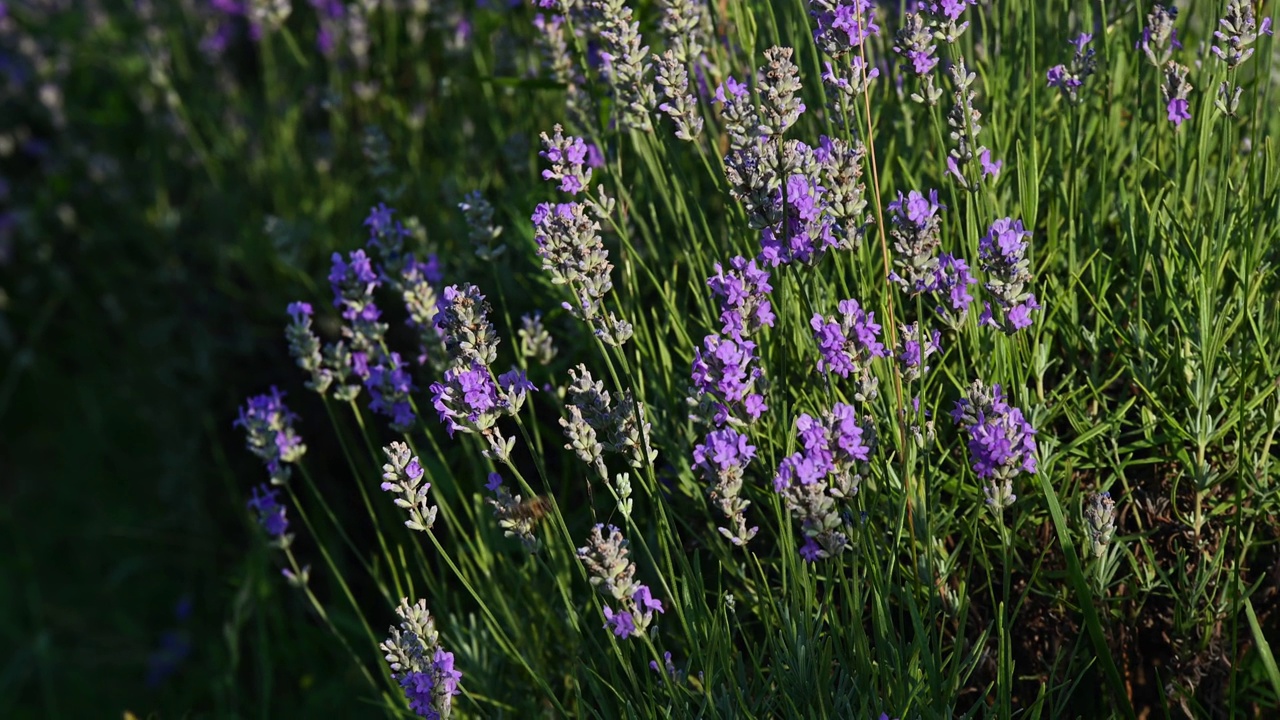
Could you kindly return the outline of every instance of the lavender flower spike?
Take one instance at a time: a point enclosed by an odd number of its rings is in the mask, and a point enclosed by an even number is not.
[[[310,378],[306,383],[306,387],[322,395],[326,394],[333,381],[333,373],[325,365],[322,354],[320,341],[312,327],[313,307],[307,302],[293,302],[288,305],[288,310],[291,320],[285,332],[291,355],[299,367],[309,374]]]
[[[964,398],[957,401],[951,415],[953,419],[969,436],[968,444],[973,470],[984,483],[983,490],[989,506],[997,512],[1016,501],[1012,486],[1013,479],[1023,472],[1033,474],[1037,471],[1035,430],[1019,409],[1007,403],[999,385],[995,385],[989,389],[979,380],[975,380]]]
[[[896,200],[888,205],[890,225],[889,234],[892,241],[894,271],[889,278],[900,284],[911,295],[931,290],[938,263],[936,253],[941,244],[940,234],[941,228],[940,210],[946,210],[945,206],[938,203],[936,190],[930,190],[927,196],[913,190],[905,196],[899,191]]]
[[[984,288],[996,301],[995,310],[988,304],[980,319],[981,324],[997,328],[1009,335],[1031,326],[1032,322],[1031,312],[1041,307],[1027,289],[1031,280],[1030,263],[1026,256],[1028,246],[1027,239],[1033,234],[1023,227],[1021,220],[1002,218],[993,223],[979,243],[979,256],[981,267],[990,277]]]
[[[875,322],[874,312],[866,312],[855,300],[847,299],[838,302],[839,318],[826,318],[816,313],[810,321],[820,352],[817,368],[820,372],[837,374],[842,378],[848,378],[852,373],[856,383],[855,398],[861,401],[870,401],[878,395],[878,381],[871,371],[871,363],[874,359],[887,356],[886,349],[879,339],[881,326]]]
[[[1143,28],[1141,36],[1134,47],[1142,49],[1151,63],[1160,69],[1168,64],[1172,57],[1173,49],[1183,48],[1177,37],[1177,32],[1173,25],[1179,11],[1176,6],[1166,6],[1155,4],[1147,17],[1147,25]]]
[[[665,612],[662,602],[653,597],[649,588],[635,580],[636,567],[628,557],[628,544],[617,527],[608,526],[608,537],[604,536],[605,526],[597,523],[592,529],[588,545],[578,549],[578,556],[588,570],[591,585],[609,600],[617,603],[619,609],[615,610],[609,603],[604,606],[606,625],[614,634],[623,639],[633,636],[643,636],[653,622],[655,612],[661,614]]]
[[[271,485],[283,485],[290,478],[291,470],[287,465],[299,462],[306,452],[306,447],[292,425],[298,417],[283,404],[284,393],[273,386],[270,393],[250,397],[239,412],[239,418],[232,424],[245,429],[247,448],[264,462],[270,475]]]
[[[392,672],[392,678],[398,682],[403,690],[411,711],[419,716],[436,720],[447,720],[451,715],[453,698],[460,693],[458,687],[462,674],[454,668],[454,655],[441,647],[434,622],[422,599],[412,606],[405,597],[396,610],[401,620],[399,627],[389,628],[389,638],[379,645]]]
[[[425,472],[417,456],[413,455],[406,444],[399,442],[392,442],[390,446],[384,447],[383,451],[389,461],[383,465],[383,482],[380,489],[398,495],[394,501],[397,506],[409,512],[410,518],[404,523],[409,529],[421,532],[429,531],[433,525],[437,514],[437,507],[431,504],[428,493],[431,486],[430,482],[424,482]]]
[[[613,89],[623,124],[631,128],[647,132],[653,130],[648,114],[657,106],[652,86],[646,78],[652,65],[646,60],[650,48],[642,45],[638,22],[633,19],[633,13],[623,0],[589,0],[588,4],[596,21],[596,29],[601,45],[602,74]]]
[[[757,534],[758,527],[747,528],[745,513],[751,502],[741,497],[744,470],[755,456],[756,448],[748,443],[748,437],[730,428],[712,431],[708,434],[704,443],[696,446],[693,455],[695,465],[708,485],[710,498],[727,520],[730,527],[718,527],[718,531],[736,546],[743,546]]]
[[[574,196],[588,188],[593,170],[586,164],[587,154],[587,146],[582,138],[570,136],[565,138],[562,126],[557,123],[554,127],[554,136],[549,137],[544,131],[540,136],[544,149],[538,154],[550,163],[551,167],[542,171],[543,179],[559,183],[560,190]]]

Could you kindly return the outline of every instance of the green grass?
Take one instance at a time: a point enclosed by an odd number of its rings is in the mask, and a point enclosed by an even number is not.
[[[225,55],[209,60],[199,48],[216,15],[175,3],[140,11],[106,2],[102,12],[11,7],[6,34],[30,37],[64,104],[41,106],[36,82],[10,82],[0,103],[0,134],[41,139],[48,151],[36,163],[21,149],[0,159],[15,225],[0,276],[0,522],[9,550],[0,563],[0,638],[14,651],[0,669],[0,717],[411,715],[379,649],[401,598],[424,599],[463,678],[454,711],[464,717],[1264,717],[1280,703],[1276,601],[1280,360],[1280,167],[1277,50],[1270,36],[1230,79],[1245,88],[1236,118],[1223,116],[1212,101],[1227,69],[1205,50],[1224,8],[1200,3],[1179,13],[1177,61],[1190,67],[1192,119],[1176,129],[1166,118],[1161,73],[1135,47],[1149,6],[1012,2],[968,9],[972,27],[938,55],[971,68],[982,127],[974,142],[1005,162],[999,178],[968,193],[946,174],[951,77],[936,108],[912,101],[889,68],[835,120],[804,1],[710,3],[706,74],[707,87],[752,76],[774,44],[794,47],[807,110],[783,137],[816,145],[820,134],[867,143],[863,175],[872,223],[860,248],[771,270],[776,323],[757,337],[768,413],[744,430],[757,450],[742,491],[759,534],[743,549],[728,544],[691,455],[711,427],[689,417],[690,366],[704,336],[719,330],[718,309],[705,282],[716,262],[759,253],[760,237],[726,181],[722,106],[699,103],[706,126],[697,142],[678,141],[666,116],[652,114],[653,132],[627,129],[581,38],[570,43],[576,91],[546,70],[530,11],[440,2],[429,16],[380,8],[367,19],[368,56],[315,51],[316,11],[300,3],[284,28],[253,44],[240,32]],[[487,296],[500,345],[495,374],[518,364],[539,389],[500,431],[515,442],[511,464],[484,459],[477,435],[447,436],[430,403],[439,365],[415,368],[417,424],[402,435],[369,410],[367,390],[351,404],[307,391],[282,336],[289,300],[311,301],[322,339],[340,337],[327,280],[329,255],[364,246],[363,217],[379,201],[397,208],[415,252],[439,254],[446,285],[473,283]],[[900,192],[936,188],[944,205],[940,248],[978,265],[979,239],[999,216],[1027,225],[1038,310],[1032,328],[1011,336],[978,326],[975,309],[914,382],[878,361],[879,398],[855,403],[852,382],[814,372],[819,353],[808,320],[850,297],[875,313],[888,338],[932,310],[885,279],[889,203]],[[612,347],[559,306],[572,295],[542,270],[529,217],[538,203],[570,200],[541,177],[538,136],[559,123],[604,151],[587,197],[617,199],[601,228],[613,271],[604,309],[635,327],[629,342]],[[833,559],[802,563],[798,526],[771,485],[780,460],[799,449],[794,422],[839,400],[873,417],[879,442],[845,515],[852,549]],[[991,513],[950,410],[975,378],[1000,384],[1037,429],[1038,472],[1015,479],[1013,507]],[[242,399],[276,384],[285,390],[309,450],[282,494],[296,536],[287,556],[263,542],[243,504],[266,475],[230,424]],[[610,454],[604,479],[563,446],[569,371],[581,362],[618,402],[628,391],[644,406],[657,461],[633,466]],[[602,598],[575,554],[595,522],[616,523],[628,539],[639,577],[666,606],[655,631],[624,641],[603,629]],[[383,445],[404,440],[422,460],[440,515],[430,533],[413,533],[380,485]],[[532,555],[495,521],[483,484],[495,469],[515,492],[552,501]],[[1074,106],[1044,81],[1080,31],[1092,31],[1099,65]],[[493,262],[475,258],[458,203],[475,188],[493,204],[507,251]],[[545,366],[519,354],[520,315],[542,310],[559,354]],[[1116,534],[1099,556],[1089,547],[1083,507],[1099,491],[1116,500]],[[146,683],[148,657],[176,629],[192,649],[161,684]],[[388,348],[417,357],[398,297],[383,292]],[[860,53],[893,62],[896,6]],[[662,51],[661,2],[635,2],[646,44]],[[917,445],[909,428],[925,418],[901,411],[916,396],[935,422],[936,441]],[[311,566],[306,589],[289,586],[279,568]],[[672,679],[647,667],[666,651],[682,673]],[[616,474],[629,473],[631,512],[620,511]]]

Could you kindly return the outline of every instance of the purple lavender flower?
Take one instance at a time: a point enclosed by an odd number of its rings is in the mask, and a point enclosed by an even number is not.
[[[377,309],[372,303],[372,293],[382,283],[373,268],[372,262],[363,249],[358,249],[350,253],[350,261],[345,261],[340,253],[334,253],[332,257],[332,268],[329,278],[335,299],[334,306],[342,309],[342,318],[352,321],[357,319],[370,320],[377,320]]]
[[[433,720],[446,720],[451,714],[453,697],[461,693],[458,686],[462,675],[454,666],[454,655],[441,648],[434,621],[422,600],[411,606],[404,597],[396,611],[402,620],[398,628],[390,628],[388,639],[380,645],[392,671],[392,677],[401,687],[412,711],[418,715]]]
[[[513,495],[504,485],[500,474],[496,473],[489,474],[489,479],[485,486],[494,495],[486,499],[486,503],[494,508],[494,515],[506,538],[518,538],[529,553],[536,553],[540,547],[540,542],[534,532],[539,516],[530,511],[530,507],[544,507],[545,498],[535,498],[526,503],[520,494]]]
[[[488,440],[490,448],[485,454],[506,461],[514,444],[514,438],[505,439],[495,426],[501,416],[513,416],[518,413],[528,393],[536,389],[527,379],[522,371],[514,370],[499,376],[496,384],[489,368],[477,361],[468,368],[451,368],[445,372],[443,381],[432,384],[430,389],[433,394],[433,405],[451,437],[458,429],[465,433],[478,433]]]
[[[911,296],[931,290],[937,270],[938,260],[935,255],[941,243],[940,237],[941,223],[939,211],[947,208],[937,202],[937,190],[930,190],[927,196],[913,190],[905,196],[899,191],[896,200],[887,205],[890,215],[890,236],[894,253],[893,262],[896,269],[889,277],[904,287]]]
[[[312,329],[313,307],[307,302],[292,302],[286,307],[291,319],[285,333],[291,355],[298,366],[309,374],[310,378],[306,383],[306,387],[322,395],[326,394],[334,378],[334,373],[325,366],[320,341]]]
[[[1167,65],[1171,59],[1173,50],[1183,48],[1177,37],[1177,32],[1174,25],[1178,10],[1176,6],[1165,6],[1157,4],[1153,6],[1147,17],[1147,22],[1135,47],[1143,50],[1150,62],[1158,68]]]
[[[877,393],[878,382],[870,369],[872,360],[886,356],[885,346],[879,340],[881,326],[875,322],[874,312],[868,312],[861,308],[856,300],[848,299],[838,302],[839,318],[828,318],[816,313],[810,322],[820,353],[817,367],[820,372],[836,374],[847,379],[852,373],[858,385],[855,395],[860,401],[874,399]]]
[[[755,382],[764,375],[754,355],[756,344],[749,340],[739,341],[714,334],[705,337],[702,348],[695,349],[692,377],[696,391],[711,398],[714,404],[714,421],[716,425],[723,425],[733,419],[739,422],[757,420],[767,408],[763,396],[755,391]]]
[[[1189,72],[1188,68],[1175,62],[1169,62],[1164,69],[1164,83],[1161,88],[1166,101],[1167,119],[1177,127],[1184,121],[1191,119],[1190,104],[1188,98],[1189,94],[1193,88],[1187,78]]]
[[[1012,504],[1017,499],[1012,490],[1012,480],[1022,472],[1033,474],[1037,471],[1036,458],[1035,428],[1024,418],[1021,410],[1008,405],[998,383],[988,390],[981,380],[975,380],[964,399],[957,401],[951,417],[969,436],[968,446],[974,472],[983,480],[987,504],[997,511]]]
[[[880,29],[875,23],[874,15],[875,7],[871,0],[809,0],[810,14],[817,26],[813,33],[815,43],[827,54],[837,58],[862,45],[867,38],[878,35]]]
[[[958,329],[966,316],[969,306],[974,300],[968,289],[977,283],[970,273],[968,264],[962,259],[948,253],[944,253],[939,256],[936,270],[933,279],[929,284],[929,288],[939,300],[939,305],[934,308],[943,321],[952,327]]]
[[[923,363],[929,355],[937,353],[939,349],[940,333],[934,329],[931,334],[925,332],[919,323],[912,323],[904,326],[899,342],[896,355],[904,380],[910,382],[918,379],[931,368]]]
[[[1086,79],[1095,72],[1097,64],[1093,47],[1086,50],[1086,45],[1093,39],[1091,34],[1082,33],[1069,43],[1076,48],[1070,67],[1063,65],[1054,66],[1046,73],[1049,86],[1059,88],[1072,104],[1078,104],[1081,99],[1079,91]]]
[[[807,561],[834,556],[848,547],[848,539],[841,529],[845,525],[840,510],[857,493],[865,468],[877,441],[870,418],[859,419],[853,406],[837,402],[821,420],[804,413],[795,422],[802,449],[782,460],[774,480],[774,490],[780,494],[792,515],[800,524],[805,543],[800,551]]]
[[[554,136],[550,137],[544,132],[540,136],[544,149],[538,153],[551,164],[550,168],[542,171],[542,178],[549,181],[559,181],[560,191],[575,195],[587,188],[590,182],[592,171],[586,164],[587,148],[583,138],[563,135],[563,128],[557,123],[554,127]]]
[[[772,290],[769,271],[759,268],[756,261],[737,256],[729,261],[730,268],[727,272],[719,262],[714,264],[715,274],[707,282],[716,298],[720,299],[720,317],[722,324],[721,332],[737,340],[741,340],[760,331],[765,327],[773,327],[775,318],[768,295]]]
[[[751,502],[741,497],[744,470],[755,456],[756,448],[748,443],[748,437],[730,428],[710,431],[704,443],[696,445],[693,452],[694,466],[701,474],[708,486],[711,499],[733,528],[719,527],[718,531],[735,545],[741,546],[750,541],[757,533],[758,527],[747,528],[745,513]]]
[[[248,449],[262,460],[269,471],[272,484],[279,485],[287,481],[292,473],[287,465],[299,462],[307,450],[292,425],[298,417],[283,404],[284,393],[273,386],[270,393],[250,397],[240,409],[238,419],[232,424],[245,429]]]
[[[909,13],[903,17],[903,24],[896,36],[896,43],[893,47],[893,51],[911,62],[914,73],[918,76],[926,76],[931,72],[938,62],[933,34],[923,14],[919,13]]]
[[[538,204],[532,216],[537,253],[542,262],[542,269],[550,274],[553,284],[568,286],[575,302],[564,302],[563,307],[575,316],[591,325],[602,340],[611,345],[622,345],[634,332],[629,324],[616,318],[603,307],[604,298],[612,288],[611,273],[613,268],[601,237],[599,222],[587,214],[588,207],[582,203]]]
[[[467,284],[460,287],[456,285],[445,288],[442,302],[434,318],[434,325],[440,331],[450,362],[450,368],[464,368],[476,364],[487,366],[496,361],[499,339],[488,317],[491,309],[485,297],[475,285]]]
[[[1024,228],[1021,220],[1003,218],[995,221],[980,241],[979,248],[980,265],[990,278],[984,287],[997,303],[994,309],[988,304],[980,322],[1000,329],[1008,335],[1030,326],[1031,311],[1040,308],[1033,294],[1027,291],[1032,275],[1026,253],[1028,246],[1027,239],[1033,234]]]
[[[288,527],[288,521],[284,506],[280,504],[277,499],[279,491],[266,484],[253,488],[251,499],[247,502],[247,507],[254,512],[260,525],[268,536],[276,540],[283,540]]]
[[[588,0],[600,45],[601,73],[615,95],[622,123],[631,128],[647,132],[652,129],[648,114],[658,105],[652,85],[646,78],[653,66],[647,59],[649,48],[643,45],[638,23],[633,18],[633,13],[623,0]]]
[[[409,398],[414,389],[411,377],[397,352],[386,354],[380,354],[378,363],[370,369],[364,384],[371,396],[370,409],[391,419],[391,428],[398,432],[408,432],[416,419]]]
[[[603,610],[606,621],[605,627],[612,630],[618,637],[625,639],[634,636],[643,636],[653,621],[655,612],[661,614],[665,612],[663,604],[653,597],[648,587],[635,581],[636,567],[628,557],[628,544],[618,529],[611,525],[607,527],[608,537],[604,535],[605,525],[597,524],[592,529],[588,545],[578,549],[577,553],[590,575],[590,583],[604,596],[619,604],[617,612],[607,602]]]
[[[429,531],[434,523],[438,509],[430,503],[428,492],[431,486],[430,482],[424,482],[425,471],[417,456],[412,454],[408,446],[401,442],[392,442],[389,446],[382,448],[388,462],[382,466],[383,471],[381,489],[396,494],[394,504],[409,512],[410,518],[404,523],[409,529],[421,532]]]

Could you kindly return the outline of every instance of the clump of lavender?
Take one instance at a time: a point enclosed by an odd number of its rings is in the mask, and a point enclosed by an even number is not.
[[[569,441],[565,448],[573,451],[586,463],[594,468],[603,480],[609,477],[603,459],[603,451],[626,456],[631,467],[640,468],[655,461],[658,455],[649,444],[650,425],[645,419],[643,405],[635,401],[629,390],[616,405],[601,381],[595,380],[584,365],[579,365],[569,373],[573,380],[566,392],[566,407],[569,417],[559,419]]]
[[[934,329],[930,335],[919,323],[912,323],[904,326],[898,342],[896,355],[904,380],[908,382],[915,381],[930,369],[924,362],[927,357],[939,351],[940,333]]]
[[[431,486],[430,482],[424,482],[425,472],[417,456],[412,454],[407,445],[401,442],[392,442],[389,446],[382,448],[388,462],[382,466],[383,472],[381,489],[398,495],[394,501],[396,506],[408,511],[410,518],[404,523],[409,529],[421,532],[429,532],[435,521],[438,508],[430,502],[428,492]]]
[[[1012,486],[1013,479],[1023,472],[1034,474],[1037,468],[1036,456],[1035,430],[1019,409],[1008,405],[998,383],[989,389],[979,380],[975,380],[967,392],[966,397],[956,402],[951,418],[969,435],[968,444],[973,471],[985,482],[983,489],[987,503],[995,512],[1007,507],[1016,500]]]
[[[1079,104],[1082,99],[1079,91],[1086,79],[1096,71],[1097,64],[1095,49],[1085,47],[1093,39],[1091,34],[1083,33],[1069,43],[1076,48],[1070,66],[1061,64],[1051,67],[1047,73],[1048,86],[1059,88],[1072,104]]]
[[[305,384],[307,388],[325,396],[333,381],[333,372],[326,367],[321,350],[321,343],[312,326],[313,307],[307,302],[293,302],[288,305],[287,311],[290,317],[290,322],[286,329],[285,333],[291,355],[299,366],[311,376]]]
[[[544,366],[549,365],[556,356],[558,352],[551,335],[544,326],[541,311],[530,314],[524,314],[521,318],[521,327],[517,332],[520,342],[522,358],[531,359]]]
[[[868,213],[865,186],[862,180],[862,166],[866,152],[865,145],[858,139],[851,144],[837,138],[831,138],[824,135],[820,137],[818,145],[813,151],[825,189],[826,211],[835,222],[834,232],[837,236],[837,246],[853,250],[859,248],[872,219]]]
[[[696,445],[693,454],[695,466],[707,484],[710,498],[731,527],[717,527],[718,531],[736,546],[743,546],[757,534],[758,527],[747,528],[745,513],[751,502],[741,497],[745,468],[755,456],[756,448],[748,443],[748,437],[730,428],[712,430],[707,436],[704,443]]]
[[[756,261],[739,256],[730,259],[728,271],[718,262],[714,263],[715,274],[706,282],[719,302],[721,326],[721,333],[739,341],[758,333],[765,327],[773,327],[775,319],[769,294],[772,290],[769,271],[759,267]]]
[[[757,381],[764,377],[755,355],[756,343],[749,340],[739,340],[714,334],[704,337],[703,348],[696,348],[692,371],[695,396],[710,404],[715,425],[750,423],[757,420],[767,408],[763,395],[755,391]]]
[[[593,170],[587,165],[587,145],[581,137],[564,137],[562,125],[556,124],[554,128],[554,136],[549,136],[544,132],[539,135],[544,149],[538,154],[550,163],[551,167],[542,171],[543,179],[559,183],[560,190],[574,196],[588,188]]]
[[[1083,512],[1087,526],[1089,547],[1095,557],[1102,557],[1115,532],[1115,503],[1108,492],[1092,493],[1088,498]]]
[[[624,639],[634,636],[643,636],[654,620],[654,612],[665,613],[662,602],[653,597],[649,588],[635,580],[636,567],[628,557],[628,544],[618,529],[611,525],[607,527],[608,537],[604,535],[606,525],[598,524],[592,528],[588,545],[578,549],[577,554],[589,572],[591,585],[607,598],[619,606],[616,611],[608,604],[604,605],[605,626]]]
[[[1003,218],[995,221],[979,242],[979,257],[982,270],[988,274],[988,281],[984,287],[996,302],[995,309],[988,303],[979,322],[1012,334],[1033,324],[1032,311],[1040,308],[1033,293],[1027,292],[1032,276],[1026,253],[1031,232],[1026,230],[1020,220]]]
[[[458,687],[462,673],[454,668],[454,655],[441,647],[434,622],[422,599],[410,606],[407,598],[403,598],[396,611],[401,619],[399,627],[389,628],[389,638],[379,645],[392,671],[392,678],[398,682],[403,690],[411,711],[422,717],[438,720],[447,720],[451,714],[453,697],[461,693]]]
[[[575,316],[593,326],[598,337],[608,344],[620,347],[631,337],[633,330],[630,324],[617,319],[603,308],[603,299],[612,288],[611,276],[612,266],[599,234],[600,224],[586,214],[586,206],[580,203],[551,204],[542,202],[533,213],[534,235],[543,270],[550,273],[554,284],[568,286],[574,297],[574,303],[564,303],[563,307]]]
[[[913,92],[910,96],[913,100],[931,106],[935,105],[942,94],[941,88],[937,87],[931,73],[938,62],[936,54],[937,48],[933,30],[922,12],[914,12],[904,15],[903,24],[895,36],[896,44],[892,47],[893,51],[911,63],[912,70],[916,76],[922,79],[923,86],[920,92]]]
[[[889,235],[892,242],[894,271],[889,277],[904,287],[910,296],[932,290],[938,267],[936,253],[941,244],[940,235],[941,219],[938,211],[947,208],[937,202],[937,190],[930,190],[927,196],[913,190],[906,196],[899,192],[896,200],[888,205],[890,224]]]
[[[612,89],[621,115],[622,124],[630,128],[647,132],[653,130],[648,116],[657,104],[653,89],[646,77],[652,68],[646,57],[650,49],[642,44],[638,21],[633,20],[633,12],[623,0],[588,0],[601,46],[602,74]]]
[[[979,181],[989,176],[998,176],[1002,161],[991,162],[991,151],[984,146],[974,150],[973,146],[982,128],[980,124],[981,114],[974,105],[975,93],[972,89],[977,74],[967,71],[963,57],[959,57],[949,69],[955,87],[954,103],[947,116],[947,122],[950,128],[949,136],[956,144],[948,152],[947,164],[948,170],[961,186],[972,191],[977,192],[977,184],[967,177],[969,168],[976,155],[980,160]]]
[[[247,449],[264,462],[270,475],[270,482],[274,485],[284,484],[291,475],[291,468],[287,466],[299,462],[306,452],[306,447],[292,425],[298,417],[284,405],[283,399],[285,394],[273,386],[270,393],[250,397],[240,409],[238,419],[232,424],[245,429]]]
[[[939,256],[937,266],[929,290],[933,292],[939,303],[935,309],[941,320],[955,330],[960,328],[967,314],[968,308],[974,299],[968,289],[977,283],[970,272],[967,262],[948,253],[944,253]]]
[[[494,209],[477,189],[467,194],[464,199],[458,206],[463,213],[468,230],[468,237],[475,249],[475,255],[483,261],[490,262],[501,256],[506,250],[506,246],[498,241],[504,228],[493,223]]]
[[[514,495],[504,486],[500,473],[489,473],[486,489],[493,493],[493,497],[486,498],[486,502],[494,508],[494,515],[507,538],[518,538],[528,553],[538,552],[540,543],[534,532],[544,502],[540,498],[525,502],[519,494]]]
[[[1183,48],[1177,37],[1177,32],[1174,23],[1178,11],[1176,6],[1166,6],[1157,4],[1153,6],[1147,17],[1147,23],[1134,47],[1142,49],[1151,63],[1158,68],[1163,68],[1170,62],[1174,49]]]
[[[875,320],[875,314],[862,309],[856,300],[846,299],[838,303],[839,318],[827,318],[817,312],[809,321],[821,354],[816,368],[822,373],[834,373],[846,379],[852,374],[856,381],[855,398],[863,402],[872,400],[878,395],[878,380],[871,371],[872,360],[886,356],[886,349],[879,339],[881,327]]]
[[[821,419],[803,413],[795,422],[802,449],[781,461],[774,482],[774,490],[782,495],[787,508],[799,523],[805,542],[800,551],[805,560],[810,562],[834,556],[849,547],[848,537],[843,531],[842,510],[857,492],[871,454],[876,444],[874,427],[869,417],[860,421],[853,406],[837,402]]]
[[[1193,88],[1187,78],[1189,71],[1187,67],[1175,62],[1169,62],[1164,69],[1164,83],[1161,88],[1166,101],[1167,119],[1177,127],[1183,122],[1191,118],[1190,105],[1188,98],[1189,94]]]

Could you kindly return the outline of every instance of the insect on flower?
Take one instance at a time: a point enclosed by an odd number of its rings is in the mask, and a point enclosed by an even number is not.
[[[536,496],[517,505],[511,510],[511,518],[534,523],[551,513],[552,503],[548,498],[541,496]]]

